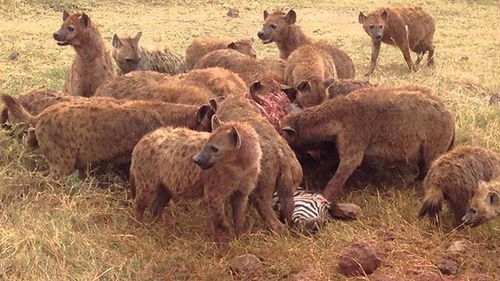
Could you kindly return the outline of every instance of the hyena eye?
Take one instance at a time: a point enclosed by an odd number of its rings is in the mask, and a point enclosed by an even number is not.
[[[370,25],[369,28],[372,29],[374,28],[374,25]]]
[[[378,27],[382,28],[384,26],[381,25]]]
[[[273,29],[276,29],[277,27],[277,25],[276,24],[272,24],[269,26]]]
[[[219,150],[217,147],[211,146],[210,145],[210,150],[212,153],[216,153],[220,151]]]
[[[69,33],[70,32],[72,32],[76,29],[74,27],[70,26],[68,26]]]

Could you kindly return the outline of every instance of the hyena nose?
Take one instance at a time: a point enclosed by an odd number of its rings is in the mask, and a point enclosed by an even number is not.
[[[376,39],[381,39],[382,37],[381,33],[380,35],[379,33],[377,36],[376,34]]]
[[[59,34],[60,33],[57,32],[53,33],[53,35],[54,39],[58,40],[59,38]]]
[[[265,34],[261,31],[260,30],[257,34],[260,39],[262,39],[264,35]]]

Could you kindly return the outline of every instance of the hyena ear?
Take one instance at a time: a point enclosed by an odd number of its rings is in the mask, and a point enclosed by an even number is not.
[[[232,127],[230,133],[231,140],[233,141],[233,145],[234,144],[236,149],[240,148],[241,144],[241,139],[240,135],[238,131],[235,127]]]
[[[385,21],[387,20],[388,16],[388,15],[387,11],[383,11],[381,14],[381,18]]]
[[[296,85],[296,89],[301,92],[311,91],[311,85],[309,81],[307,80],[303,80]]]
[[[232,49],[236,49],[236,47],[237,47],[235,42],[232,42],[228,44],[227,47],[227,48]]]
[[[269,15],[269,14],[266,9],[265,11],[264,9],[263,14],[264,20],[266,20]]]
[[[334,77],[330,77],[326,79],[323,82],[324,87],[326,88],[333,84],[335,80]]]
[[[69,16],[70,18],[70,13],[68,11],[64,10],[63,13],[63,21],[65,21]]]
[[[295,23],[296,21],[296,12],[293,10],[291,10],[286,14],[285,19],[287,22],[287,23],[291,25]]]
[[[214,131],[221,126],[221,122],[217,115],[213,115],[211,121],[212,132],[213,131]]]
[[[260,81],[256,80],[258,81],[255,81],[251,84],[250,89],[250,94],[253,96],[257,94],[264,86],[263,85]]]
[[[488,198],[488,202],[492,205],[499,205],[500,203],[500,197],[499,193],[498,193],[494,191],[490,191],[487,198]]]
[[[295,101],[295,100],[297,96],[297,89],[293,88],[294,87],[289,87],[285,85],[282,85],[281,89],[287,96],[291,102]]]
[[[214,98],[213,98],[209,100],[209,105],[211,109],[215,112],[217,111],[218,103],[217,105],[217,100]]]
[[[286,139],[290,142],[295,140],[297,135],[295,129],[294,129],[290,127],[285,127],[283,128],[282,129],[282,134],[285,138]]]
[[[82,24],[83,24],[84,27],[88,27],[90,24],[90,18],[84,13],[83,13],[80,19]]]
[[[198,109],[195,114],[196,119],[197,123],[202,123],[203,121],[207,116],[210,110],[210,109],[209,105],[204,104],[199,108]]]
[[[137,33],[133,39],[138,42],[140,39],[142,35],[142,31],[141,31],[137,32]]]
[[[112,46],[115,48],[121,48],[119,47],[123,46],[123,43],[122,42],[116,33],[115,33],[112,38]]]
[[[358,17],[358,21],[360,24],[364,24],[365,21],[367,17],[361,12],[360,12]]]

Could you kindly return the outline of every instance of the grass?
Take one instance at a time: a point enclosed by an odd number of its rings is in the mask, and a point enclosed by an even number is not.
[[[370,241],[382,250],[383,264],[376,274],[394,275],[398,280],[418,280],[425,270],[437,272],[435,264],[440,258],[452,258],[460,264],[460,276],[452,280],[470,280],[474,274],[481,273],[486,280],[500,280],[500,223],[496,221],[475,229],[453,230],[446,226],[439,228],[425,220],[416,220],[420,186],[407,179],[409,175],[393,172],[392,179],[351,180],[350,191],[344,201],[357,203],[364,209],[361,218],[354,222],[333,221],[315,238],[291,233],[278,236],[268,232],[254,212],[252,233],[231,241],[229,249],[222,250],[205,241],[212,233],[201,202],[179,202],[167,209],[161,221],[140,226],[132,219],[126,181],[114,173],[83,179],[71,176],[63,183],[56,183],[42,176],[46,166],[44,159],[7,134],[0,131],[0,280],[280,280],[296,272],[311,268],[318,271],[322,280],[370,280],[370,277],[344,278],[335,269],[338,255],[343,248],[355,240]],[[144,41],[150,44],[164,44],[182,53],[194,37],[203,36],[255,37],[262,23],[262,10],[294,7],[298,14],[298,22],[309,35],[334,42],[352,55],[359,77],[367,69],[370,53],[369,39],[357,22],[358,11],[365,12],[385,3],[378,1],[344,0],[294,1],[213,1],[203,0],[181,1],[149,1],[1,0],[0,9],[0,92],[18,95],[43,85],[60,90],[74,53],[69,47],[58,47],[50,36],[61,24],[61,10],[66,8],[86,11],[99,26],[102,34],[108,43],[113,33],[134,33],[142,29]],[[431,0],[418,2],[431,12],[438,22],[435,37],[437,66],[432,69],[424,68],[414,74],[409,74],[399,50],[383,45],[380,56],[380,68],[371,79],[373,83],[396,85],[413,83],[433,88],[455,115],[457,142],[478,145],[500,151],[500,106],[488,104],[489,96],[500,91],[500,43],[497,32],[497,19],[500,9],[496,1],[445,1]],[[238,275],[228,271],[230,258],[252,252],[265,262],[264,268],[249,275]],[[465,253],[458,256],[451,256],[445,252],[451,241],[465,239],[471,242]],[[256,42],[260,57],[278,57],[277,47]],[[224,15],[230,6],[240,9],[240,18],[232,19]],[[8,58],[13,51],[19,54],[15,61]]]

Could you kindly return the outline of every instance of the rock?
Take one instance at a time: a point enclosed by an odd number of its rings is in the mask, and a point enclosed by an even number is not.
[[[489,102],[490,105],[499,104],[500,102],[500,93],[495,94],[491,95]]]
[[[466,250],[470,243],[469,241],[465,240],[459,240],[452,242],[450,246],[448,247],[447,252],[450,254],[461,254],[465,253]]]
[[[360,214],[361,213],[361,209],[358,205],[350,203],[338,203],[331,207],[330,213],[334,218],[350,220],[356,220]]]
[[[237,273],[251,273],[260,269],[264,266],[260,259],[256,256],[252,254],[246,254],[244,255],[238,256],[231,260],[230,265],[231,270],[232,270]]]
[[[308,269],[292,275],[288,278],[284,280],[287,281],[321,281],[325,279],[326,278],[322,277],[321,272],[315,269]]]
[[[369,274],[373,273],[381,264],[381,260],[378,256],[376,248],[372,245],[365,242],[357,242],[352,244],[349,248],[344,249],[339,259],[338,265],[339,271],[343,274],[347,276],[351,276]]]
[[[17,51],[13,51],[8,57],[9,60],[14,61],[18,59],[19,55],[19,54]]]
[[[230,8],[227,13],[227,17],[228,16],[232,18],[235,18],[239,17],[239,11],[238,9]]]
[[[441,272],[446,275],[457,275],[458,273],[459,267],[456,261],[446,259],[442,259],[436,263],[436,265]]]

